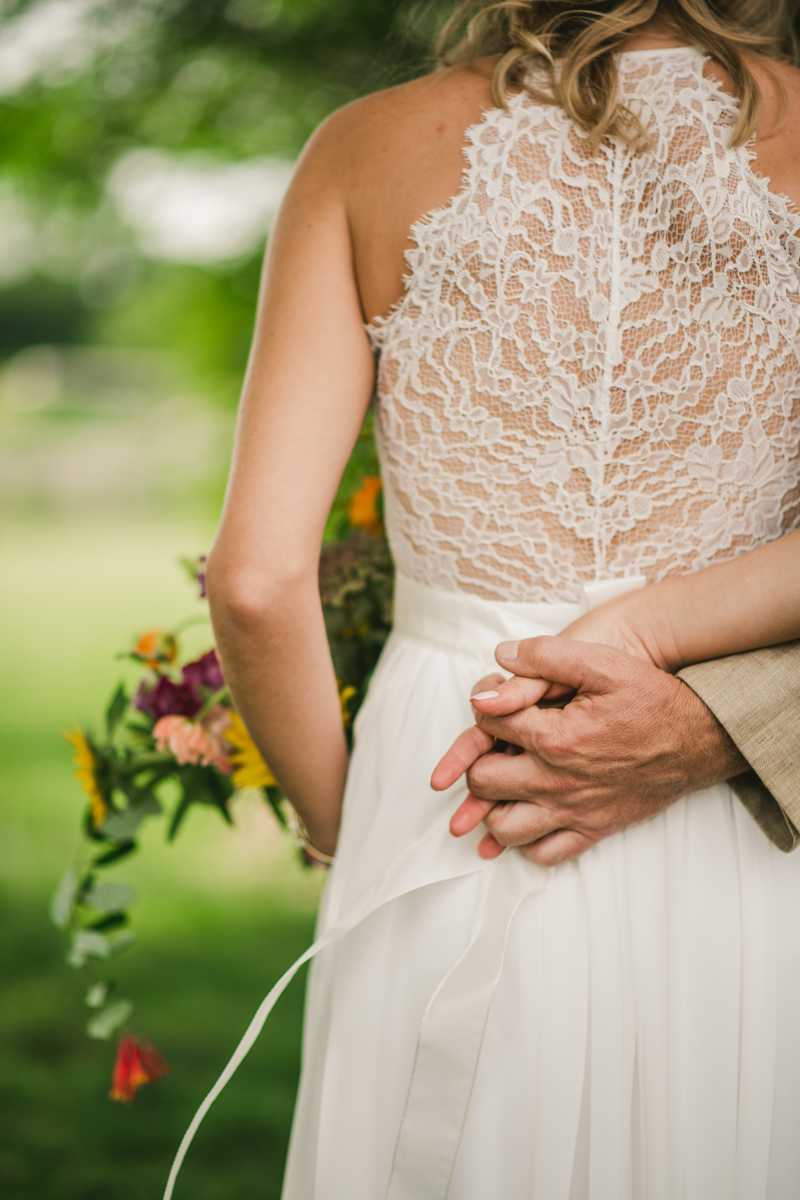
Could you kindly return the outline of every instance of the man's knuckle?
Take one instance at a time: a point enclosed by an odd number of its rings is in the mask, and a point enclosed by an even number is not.
[[[553,763],[564,761],[574,753],[573,738],[562,729],[551,727],[540,731],[536,740],[536,747],[539,753]]]
[[[477,799],[489,799],[490,797],[485,795],[485,790],[489,783],[487,778],[485,769],[481,763],[471,765],[466,774],[466,781],[470,791]]]

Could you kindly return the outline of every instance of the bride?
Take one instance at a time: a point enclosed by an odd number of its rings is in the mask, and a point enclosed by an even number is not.
[[[444,32],[442,71],[354,103],[330,117],[305,150],[272,236],[225,512],[207,572],[215,629],[237,706],[322,856],[336,854],[318,921],[322,943],[309,980],[302,1075],[283,1196],[293,1200],[786,1200],[800,1188],[797,1112],[800,861],[774,848],[723,783],[684,797],[617,833],[500,853],[507,812],[469,797],[459,770],[430,771],[467,724],[539,701],[547,682],[512,680],[469,707],[471,685],[492,668],[496,643],[547,634],[609,643],[666,669],[800,636],[798,521],[800,393],[800,125],[800,74],[781,57],[789,17],[764,0],[504,1],[467,5]],[[324,520],[373,393],[377,357],[376,424],[397,582],[395,626],[358,719],[355,751],[349,764],[315,579]]]

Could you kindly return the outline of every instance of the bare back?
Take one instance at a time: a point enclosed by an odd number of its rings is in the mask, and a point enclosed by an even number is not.
[[[340,110],[323,129],[324,154],[330,157],[330,169],[340,177],[352,235],[356,273],[366,320],[385,314],[400,297],[411,226],[425,214],[444,204],[458,191],[464,171],[464,133],[492,106],[491,77],[495,59],[484,59],[468,67],[449,69],[371,96]],[[750,63],[762,91],[762,116],[754,147],[757,156],[753,168],[769,178],[772,190],[787,195],[800,209],[800,71],[782,64],[770,64],[774,79],[755,58]],[[644,34],[630,41],[631,51],[675,44],[668,36]],[[718,64],[709,63],[705,72],[732,91],[730,80]]]

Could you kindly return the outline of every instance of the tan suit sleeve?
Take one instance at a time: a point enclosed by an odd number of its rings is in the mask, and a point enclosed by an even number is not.
[[[730,780],[730,785],[766,834],[783,851],[793,850],[800,840],[800,677],[800,640],[688,667],[678,673],[714,714],[753,769]]]

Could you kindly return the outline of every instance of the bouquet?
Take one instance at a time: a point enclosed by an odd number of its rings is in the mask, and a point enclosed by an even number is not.
[[[103,878],[104,872],[138,850],[137,835],[145,819],[167,815],[167,840],[175,840],[192,805],[211,805],[229,825],[231,798],[241,789],[258,789],[281,827],[294,834],[303,865],[321,865],[305,841],[294,812],[235,709],[214,646],[192,661],[181,662],[181,628],[170,631],[150,629],[124,655],[141,666],[142,676],[133,693],[120,683],[108,703],[100,731],[77,729],[65,736],[74,748],[75,775],[86,796],[81,842],[75,861],[64,873],[51,903],[51,919],[69,935],[68,965],[85,973],[88,1036],[108,1040],[121,1030],[110,1095],[113,1100],[132,1101],[139,1087],[162,1076],[169,1068],[154,1044],[127,1029],[134,1003],[118,993],[109,971],[112,960],[136,942],[129,928],[134,889],[123,882]],[[348,503],[344,537],[323,547],[320,564],[320,593],[331,652],[338,680],[343,722],[348,735],[390,627],[393,571],[379,510],[380,480],[368,474]],[[205,597],[204,557],[181,561]]]

